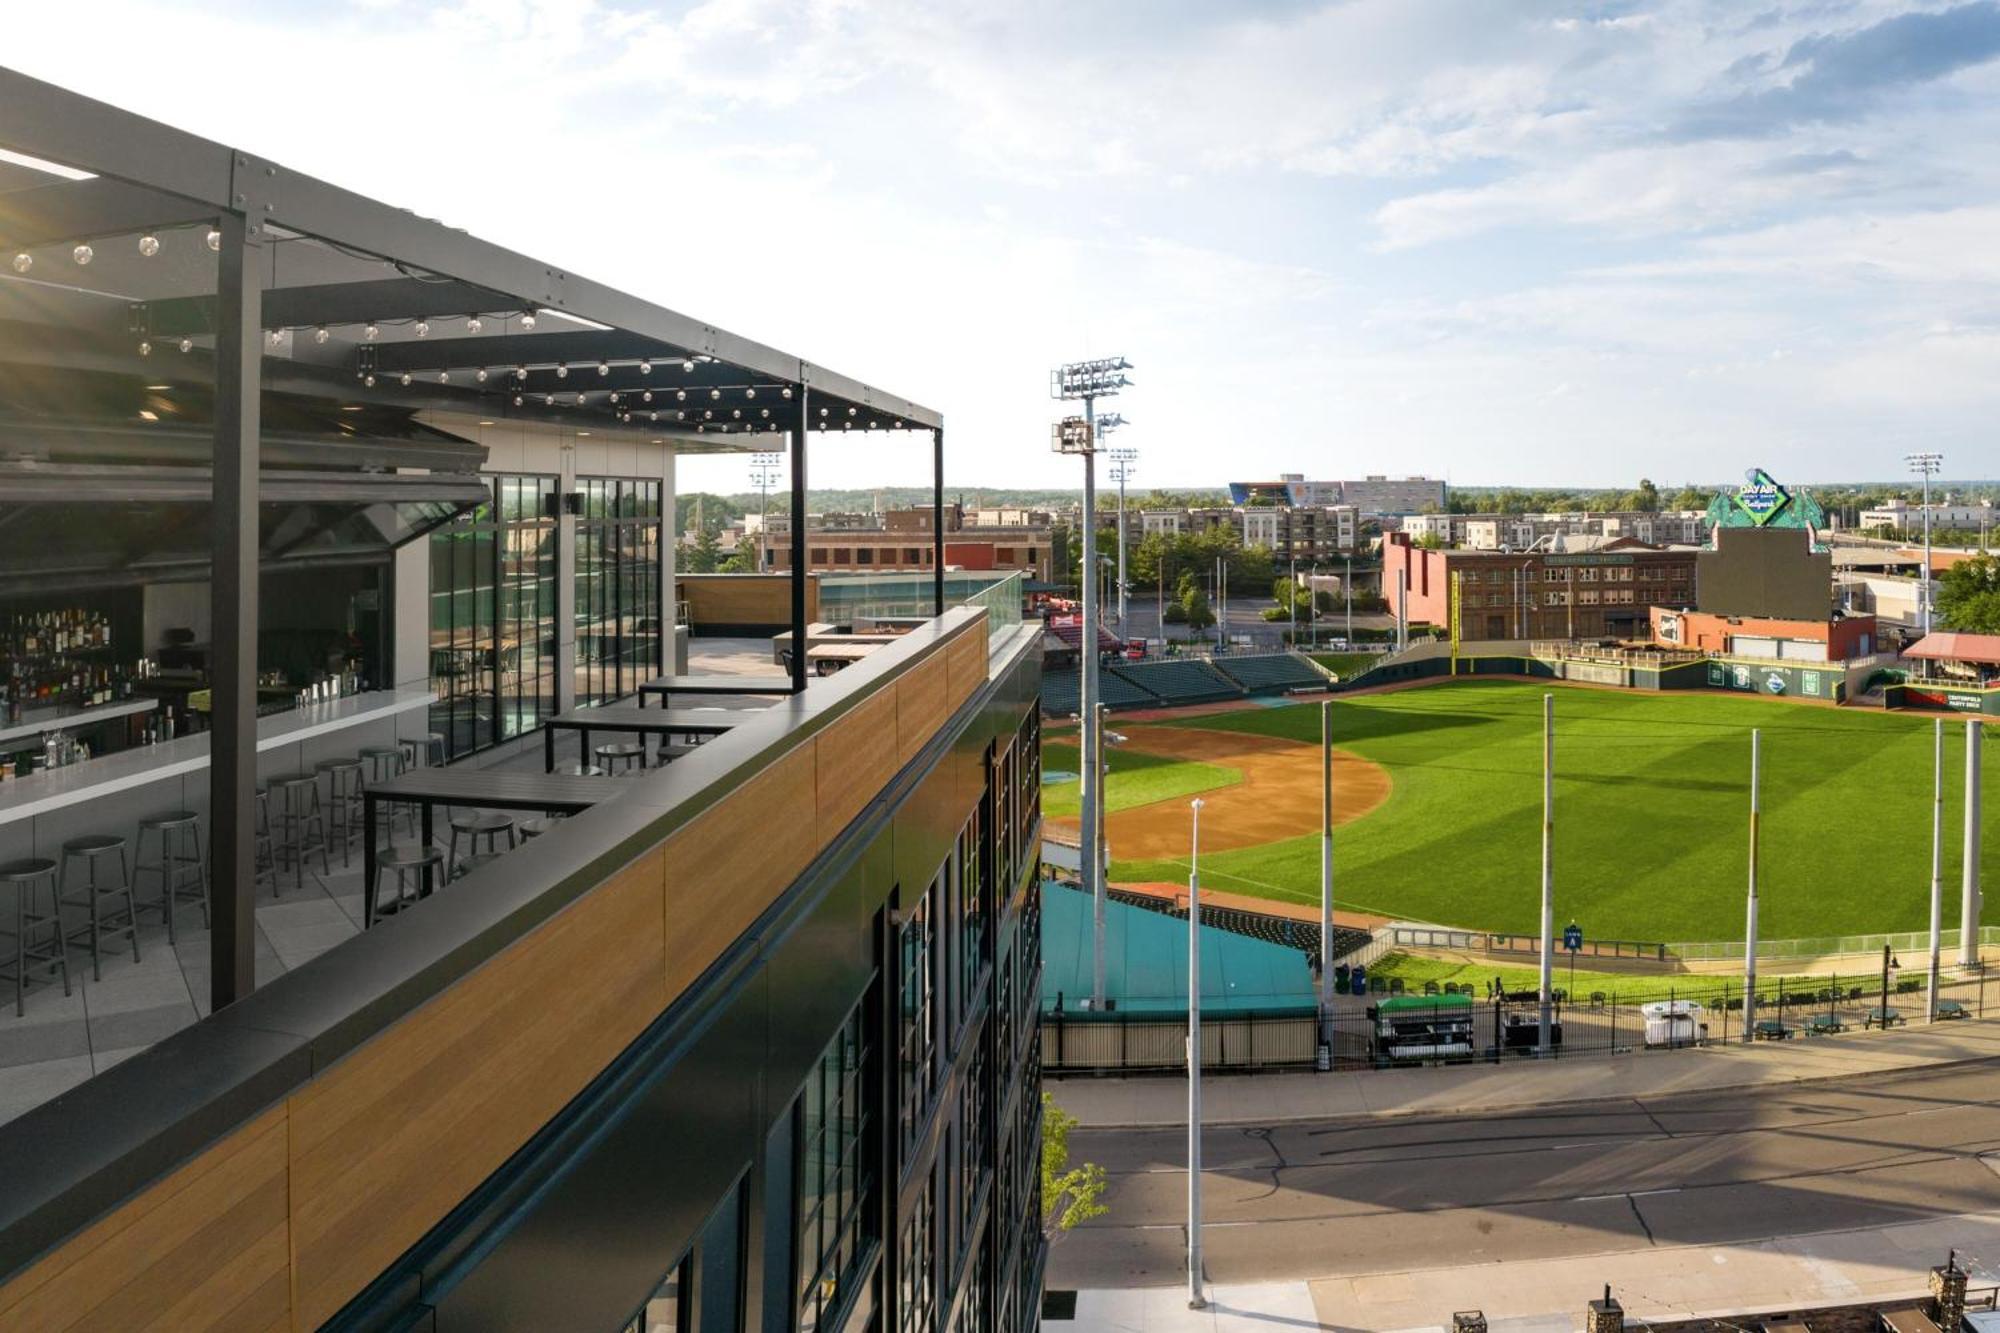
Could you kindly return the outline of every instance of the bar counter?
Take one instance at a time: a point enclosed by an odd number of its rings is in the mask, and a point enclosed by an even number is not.
[[[115,833],[157,807],[205,811],[210,738],[206,732],[148,746],[140,746],[0,784],[0,855],[50,854],[43,849],[53,836],[72,836],[77,827]],[[436,697],[427,686],[373,691],[260,718],[256,724],[259,775],[309,770],[318,758],[354,755],[361,746],[423,736],[429,730],[427,709]],[[49,817],[64,812],[61,830],[41,828]],[[17,826],[27,822],[34,832],[25,842]]]
[[[0,746],[58,731],[77,731],[120,718],[152,712],[158,709],[161,701],[152,697],[138,697],[70,710],[47,708],[27,710],[19,723],[0,723]]]

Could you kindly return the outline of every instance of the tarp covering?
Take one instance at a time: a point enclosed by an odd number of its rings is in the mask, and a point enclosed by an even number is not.
[[[1187,921],[1152,910],[1112,901],[1106,907],[1106,993],[1122,1012],[1158,1013],[1185,1012],[1187,1005]],[[1316,998],[1305,952],[1204,925],[1201,938],[1202,1002],[1204,1013],[1314,1009]],[[1065,1013],[1076,1014],[1080,1000],[1090,997],[1092,981],[1092,903],[1079,889],[1045,883],[1043,898],[1043,1008],[1052,1010],[1060,994]]]
[[[2000,665],[2000,636],[1940,631],[1929,634],[1904,651],[1904,656],[1913,658],[1970,662],[1986,665]]]

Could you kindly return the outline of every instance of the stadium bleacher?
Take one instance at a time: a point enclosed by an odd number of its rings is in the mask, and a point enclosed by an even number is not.
[[[1161,659],[1153,661],[1121,664],[1106,669],[1105,676],[1117,676],[1154,696],[1164,704],[1171,705],[1205,702],[1242,697],[1243,689],[1206,661],[1198,659]]]
[[[1080,710],[1080,688],[1079,673],[1075,670],[1045,671],[1041,690],[1042,711],[1051,716],[1061,717],[1075,715]],[[1119,677],[1108,669],[1102,669],[1099,676],[1101,701],[1112,709],[1159,707],[1161,700],[1143,688]]]
[[[1328,676],[1307,659],[1295,653],[1277,653],[1232,655],[1215,659],[1213,665],[1250,694],[1274,694],[1302,688],[1326,688]]]

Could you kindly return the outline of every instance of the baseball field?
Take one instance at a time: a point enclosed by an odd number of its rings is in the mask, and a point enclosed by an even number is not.
[[[1530,932],[1537,925],[1542,695],[1556,696],[1555,873],[1557,924],[1575,918],[1593,938],[1673,942],[1741,938],[1746,874],[1750,730],[1763,732],[1761,922],[1766,939],[1923,928],[1928,922],[1933,732],[1929,718],[1702,692],[1655,694],[1501,681],[1467,681],[1334,699],[1337,903],[1346,910],[1474,928]],[[1319,891],[1320,711],[1318,702],[1118,725],[1127,742],[1112,753],[1108,829],[1115,879],[1185,881],[1191,796],[1203,795],[1202,882],[1220,889],[1316,905]],[[1946,721],[1945,924],[1957,923],[1964,763],[1963,723]],[[2000,794],[1988,793],[1983,820],[1983,882],[2000,890]],[[1060,793],[1050,821],[1075,812],[1075,782],[1045,792]],[[1045,765],[1074,772],[1074,744]]]

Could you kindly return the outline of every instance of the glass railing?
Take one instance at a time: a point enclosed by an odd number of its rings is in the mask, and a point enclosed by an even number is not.
[[[997,635],[1001,631],[1021,624],[1024,617],[1025,573],[1016,572],[965,598],[963,605],[983,607],[988,617],[989,636]]]
[[[924,572],[824,574],[819,579],[819,620],[831,623],[850,623],[854,618],[929,617],[935,613],[935,592],[932,574]],[[986,607],[994,629],[1020,622],[1025,579],[1023,572],[1003,574],[993,571],[947,571],[945,578],[945,606],[976,605]]]

